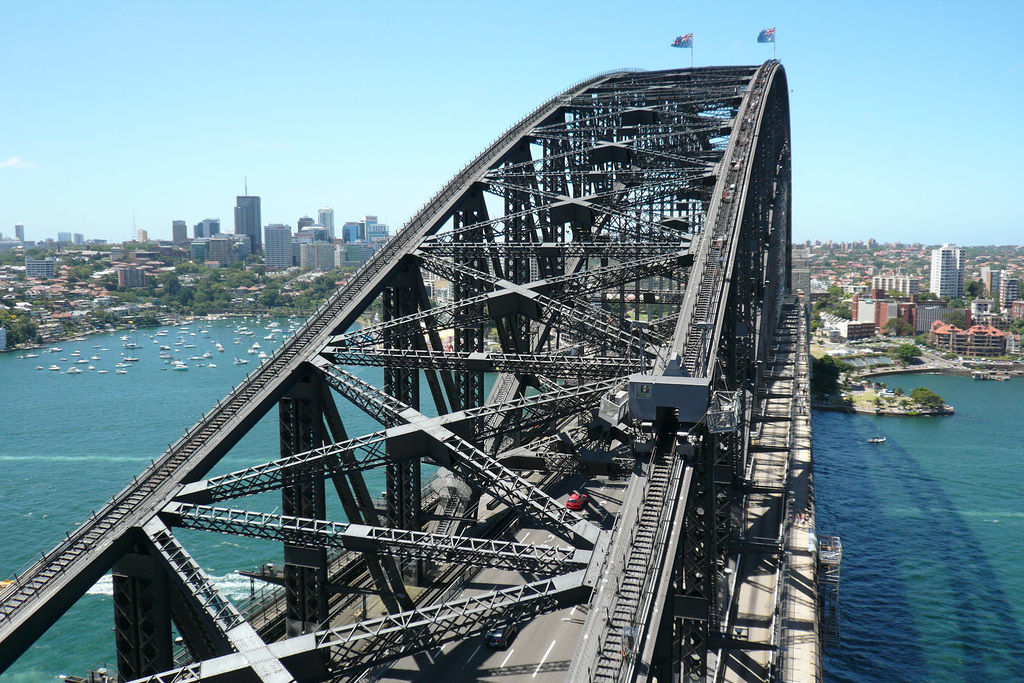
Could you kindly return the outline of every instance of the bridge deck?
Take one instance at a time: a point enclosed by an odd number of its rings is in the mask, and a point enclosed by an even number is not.
[[[745,541],[770,546],[785,538],[785,548],[793,553],[788,563],[777,553],[750,551],[742,554],[737,567],[738,578],[730,637],[757,643],[785,644],[786,651],[729,649],[722,656],[723,681],[741,683],[769,680],[772,669],[783,663],[789,671],[782,680],[814,681],[819,662],[816,623],[817,594],[814,552],[808,552],[809,542],[813,545],[813,510],[809,510],[810,522],[802,522],[810,493],[811,462],[809,408],[807,397],[808,365],[804,318],[795,306],[785,313],[772,345],[772,360],[779,371],[770,377],[763,393],[761,432],[755,443],[750,478],[759,491],[750,495],[746,513]],[[793,510],[802,513],[798,525],[792,518]]]

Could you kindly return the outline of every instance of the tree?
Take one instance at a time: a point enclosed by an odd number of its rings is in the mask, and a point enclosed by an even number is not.
[[[910,397],[912,401],[923,407],[930,408],[939,409],[943,407],[945,403],[943,398],[934,392],[924,387],[917,387],[911,391]]]
[[[890,356],[902,365],[907,365],[912,363],[914,359],[921,355],[921,351],[916,344],[910,343],[905,343],[890,352]]]
[[[969,280],[965,286],[965,293],[968,298],[978,298],[984,294],[985,287],[983,282],[979,280]]]
[[[913,326],[901,318],[892,318],[884,325],[883,329],[885,333],[894,336],[909,336],[913,334],[914,330]]]
[[[952,325],[962,329],[966,327],[966,321],[964,311],[953,311],[942,315],[942,321],[949,325]]]
[[[811,389],[815,394],[828,395],[837,393],[839,388],[838,381],[842,372],[850,368],[849,364],[839,361],[830,355],[819,358],[812,358],[812,368]]]
[[[962,298],[951,298],[948,303],[947,306],[951,308],[964,308],[966,305]]]

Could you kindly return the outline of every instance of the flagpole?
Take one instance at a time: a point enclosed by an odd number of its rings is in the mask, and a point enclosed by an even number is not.
[[[694,50],[693,45],[693,40],[691,37],[691,43],[690,47],[691,51],[691,70],[693,67],[694,61],[693,54]]]

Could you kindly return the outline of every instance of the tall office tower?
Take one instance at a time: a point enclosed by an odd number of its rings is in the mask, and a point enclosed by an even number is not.
[[[314,221],[310,216],[305,216],[298,219],[296,231],[300,232],[309,227],[314,225]]]
[[[177,245],[183,244],[188,240],[187,229],[187,223],[183,220],[172,220],[172,242]]]
[[[365,239],[370,242],[378,240],[385,240],[389,238],[389,225],[377,222],[377,216],[365,216],[363,219]]]
[[[1000,306],[1004,309],[1008,309],[1012,306],[1013,302],[1017,301],[1021,299],[1020,292],[1020,280],[1016,279],[1006,278],[1001,280],[998,288],[999,300]]]
[[[992,268],[988,266],[982,266],[980,269],[981,278],[986,288],[985,295],[994,299],[1000,290],[1001,270]]]
[[[965,258],[963,251],[952,244],[945,244],[938,249],[932,250],[932,258],[930,278],[930,291],[937,296],[948,296],[959,299],[964,293],[964,280]]]
[[[23,224],[15,224],[14,229],[15,227],[15,233],[16,239],[21,242],[25,242],[24,233],[24,228]]]
[[[264,253],[265,263],[268,268],[290,268],[293,264],[291,226],[279,224],[271,224],[264,227]]]
[[[259,196],[237,196],[234,212],[235,235],[247,235],[250,240],[250,253],[260,255],[263,251],[263,243],[261,235],[262,220],[261,215],[261,200]]]
[[[144,229],[138,229],[137,234],[137,242],[144,243],[149,241],[148,231]],[[76,240],[76,244],[78,243]]]
[[[208,238],[220,233],[220,219],[205,219],[194,226],[194,238]]]
[[[349,221],[344,223],[342,230],[342,235],[344,243],[352,243],[365,240],[365,235],[363,232],[364,225],[359,222]]]
[[[78,245],[82,245],[85,243],[85,239],[84,234],[80,233],[73,233],[73,240],[74,244]]]
[[[58,232],[57,242],[62,243],[72,243],[72,233],[68,232]]]
[[[331,240],[335,239],[334,209],[330,207],[324,207],[318,210],[318,224],[322,227],[328,230]]]

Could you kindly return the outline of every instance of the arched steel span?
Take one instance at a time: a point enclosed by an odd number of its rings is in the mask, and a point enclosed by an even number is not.
[[[785,74],[775,61],[759,66],[609,73],[575,85],[526,116],[459,173],[287,342],[131,484],[0,594],[0,670],[5,669],[105,573],[114,569],[114,626],[121,680],[328,680],[479,633],[500,617],[526,619],[570,603],[602,606],[606,619],[588,618],[568,676],[578,681],[706,672],[727,602],[730,518],[745,469],[754,386],[788,286],[789,204],[789,122]],[[175,526],[280,540],[284,547],[280,599],[256,621],[226,600],[173,535]],[[627,499],[638,503],[606,530],[553,499],[544,488],[567,473],[584,471],[628,477]],[[277,409],[282,452],[266,464],[210,479],[206,474],[262,416]],[[501,567],[532,577],[519,585],[472,596],[428,590],[412,598],[405,586],[440,578],[455,585],[481,567]],[[355,590],[376,592],[389,613],[379,618],[352,622],[346,594]],[[506,539],[520,519],[548,530],[559,545],[531,545]],[[244,496],[272,490],[282,492],[282,515],[244,512]],[[343,415],[357,407],[381,422],[380,431],[355,438],[346,432]],[[386,511],[375,507],[361,473],[375,467],[387,468]],[[635,638],[651,665],[640,673],[617,653],[624,637]],[[384,367],[383,387],[371,386],[342,369],[355,364]],[[345,509],[347,523],[325,520],[327,481]],[[346,331],[379,300],[384,320],[353,333]],[[447,474],[421,491],[420,462],[439,464]],[[489,396],[484,391],[484,373],[500,373]],[[542,480],[519,475],[519,467],[546,473]],[[175,660],[174,635],[185,645]],[[481,492],[504,506],[479,502]],[[439,418],[420,412],[429,403]]]

